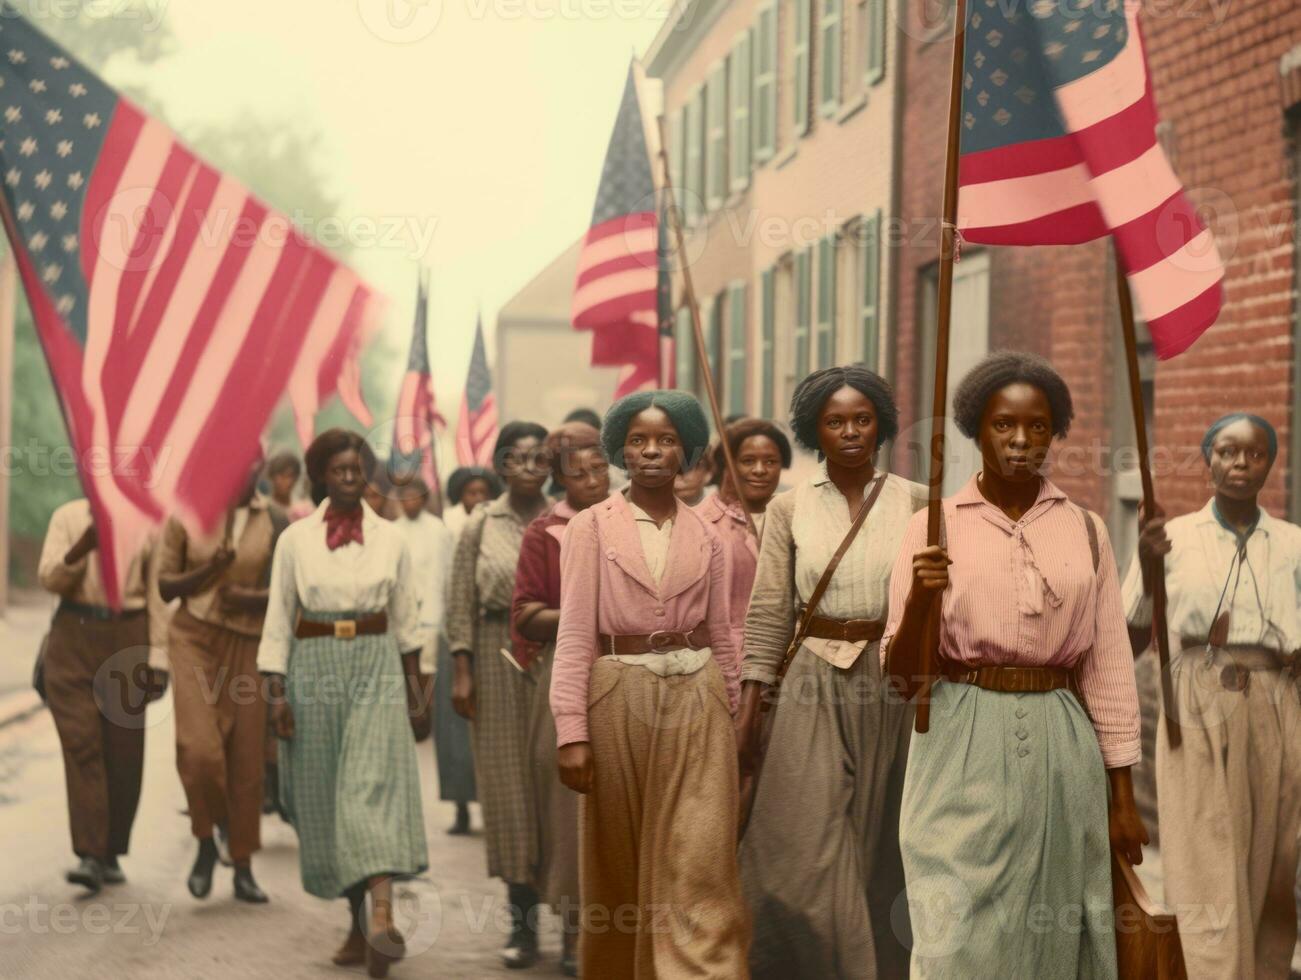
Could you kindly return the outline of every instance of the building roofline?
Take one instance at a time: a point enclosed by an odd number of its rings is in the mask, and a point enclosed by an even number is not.
[[[727,0],[675,0],[668,17],[648,49],[644,58],[647,74],[657,79],[667,79],[676,71],[683,59],[697,47],[701,40],[728,5]]]

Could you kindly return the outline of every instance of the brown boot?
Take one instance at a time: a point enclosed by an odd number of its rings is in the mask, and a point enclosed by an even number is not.
[[[366,962],[367,954],[367,943],[365,935],[355,924],[343,944],[331,959],[334,965],[343,967],[360,965]]]
[[[366,960],[369,976],[378,980],[387,977],[390,966],[405,956],[405,941],[393,922],[391,902],[372,898],[373,906],[367,942]]]

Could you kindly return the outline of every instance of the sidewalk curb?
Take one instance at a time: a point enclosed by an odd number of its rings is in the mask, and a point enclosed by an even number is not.
[[[29,690],[16,693],[0,700],[0,730],[26,719],[45,709],[45,705],[34,690]]]

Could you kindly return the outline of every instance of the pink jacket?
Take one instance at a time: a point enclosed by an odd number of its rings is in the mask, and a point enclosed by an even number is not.
[[[715,529],[723,543],[727,560],[727,573],[730,590],[730,609],[734,644],[739,659],[743,657],[742,651],[745,621],[757,568],[759,552],[758,540],[751,531],[739,504],[725,504],[719,494],[712,494],[694,508],[695,513]]]
[[[723,675],[733,712],[739,698],[739,672],[729,613],[726,559],[720,537],[688,507],[679,504],[674,520],[667,569],[658,588],[648,569],[629,504],[622,494],[618,494],[584,511],[570,521],[561,550],[561,612],[549,699],[557,726],[557,746],[587,741],[588,685],[591,668],[598,655],[598,635],[643,635],[659,630],[690,631],[704,624],[709,628],[712,655]]]

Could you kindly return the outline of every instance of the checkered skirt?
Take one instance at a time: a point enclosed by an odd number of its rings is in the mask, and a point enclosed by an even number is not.
[[[416,874],[428,868],[416,752],[408,718],[401,658],[392,633],[344,639],[329,637],[293,640],[285,691],[295,719],[295,738],[280,743],[280,769],[283,798],[299,838],[301,875],[305,891],[321,898],[336,898],[351,886],[381,873]],[[334,616],[314,615],[314,619],[350,618],[351,613]]]

